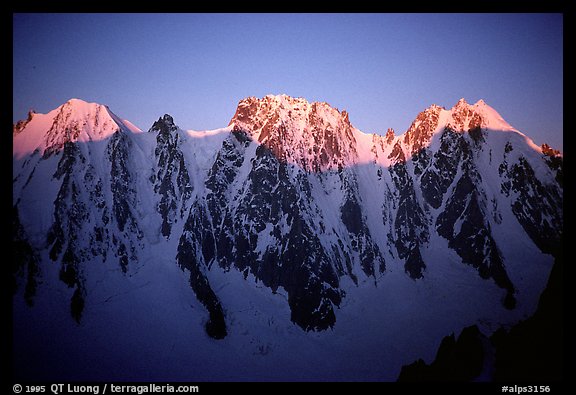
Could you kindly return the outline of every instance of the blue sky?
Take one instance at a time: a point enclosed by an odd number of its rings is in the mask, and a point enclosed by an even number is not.
[[[105,104],[118,115],[147,130],[159,116],[169,112],[181,128],[200,130],[225,127],[234,114],[238,101],[246,97],[282,93],[315,101],[325,101],[341,110],[348,110],[353,125],[365,132],[382,134],[391,126],[398,134],[404,132],[420,111],[435,103],[450,109],[462,96],[471,104],[482,98],[499,112],[508,122],[540,144],[546,142],[557,148],[563,149],[563,18],[561,14],[15,14],[13,18],[13,122],[25,118],[29,109],[45,113],[74,97]]]

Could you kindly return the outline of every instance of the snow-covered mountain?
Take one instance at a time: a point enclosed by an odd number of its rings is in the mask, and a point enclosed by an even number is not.
[[[50,373],[62,378],[263,379],[395,379],[402,365],[422,356],[431,358],[443,335],[477,323],[487,333],[531,315],[545,284],[562,235],[562,155],[545,145],[542,149],[503,120],[498,113],[482,100],[470,106],[463,98],[451,110],[434,105],[420,113],[405,134],[367,135],[351,125],[348,115],[324,103],[309,103],[305,99],[271,95],[241,100],[227,128],[202,132],[181,130],[169,114],[159,118],[146,133],[114,114],[105,106],[73,99],[47,114],[33,114],[13,127],[13,201],[14,283],[16,371],[24,378]],[[92,351],[96,372],[73,363]],[[40,333],[53,337],[52,345],[41,343]],[[66,354],[65,368],[54,363]],[[74,342],[88,345],[86,350],[76,350]],[[159,367],[151,373],[146,369],[154,362]]]

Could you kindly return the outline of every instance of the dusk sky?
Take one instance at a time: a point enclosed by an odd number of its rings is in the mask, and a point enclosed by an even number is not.
[[[199,130],[225,127],[235,112],[238,101],[246,97],[281,93],[314,101],[324,101],[341,110],[348,110],[353,125],[364,132],[383,134],[390,126],[399,134],[404,132],[420,111],[434,103],[450,109],[462,96],[471,104],[482,98],[500,113],[510,124],[530,137],[539,145],[545,142],[556,148],[563,149],[563,18],[561,14],[15,14],[13,18],[13,122],[25,118],[29,109],[45,113],[73,98],[105,104],[115,113],[146,131],[164,113],[170,113],[181,128]]]

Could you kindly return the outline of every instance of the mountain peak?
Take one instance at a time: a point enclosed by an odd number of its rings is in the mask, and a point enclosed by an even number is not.
[[[479,114],[482,118],[482,127],[488,129],[495,130],[514,131],[519,132],[511,126],[507,121],[505,121],[499,113],[482,99],[480,99],[473,105],[469,106],[472,111]]]
[[[453,108],[463,107],[464,106],[468,106],[468,104],[465,98],[460,98],[456,104]]]
[[[543,154],[550,157],[562,157],[562,154],[560,150],[555,149],[551,147],[546,143],[543,143],[541,146],[542,154]]]
[[[13,155],[18,158],[38,150],[44,155],[49,155],[62,149],[65,143],[78,141],[83,142],[101,140],[120,130],[133,131],[137,129],[132,124],[128,125],[116,115],[111,112],[107,106],[101,104],[88,102],[73,97],[60,106],[46,114],[34,113],[26,123],[18,122],[19,128],[15,134],[13,144]]]
[[[272,126],[290,123],[301,129],[307,123],[318,121],[324,124],[334,124],[340,122],[349,123],[348,113],[344,111],[341,112],[337,109],[324,102],[309,102],[305,99],[300,97],[296,98],[283,94],[278,95],[268,95],[260,99],[255,97],[249,97],[241,100],[238,105],[236,112],[229,124],[243,130],[248,131],[261,142],[268,136],[267,129]]]
[[[71,98],[64,104],[80,106],[87,105],[99,105],[101,104],[88,102],[87,101],[77,98]]]
[[[78,114],[78,116],[82,116],[82,114],[86,114],[101,108],[108,109],[108,106],[101,104],[93,102],[88,102],[84,100],[76,98],[71,98],[63,104],[60,108],[64,109],[73,113]]]
[[[229,124],[237,131],[245,132],[260,143],[264,144],[274,152],[277,157],[292,163],[296,163],[309,170],[316,171],[334,167],[341,163],[351,161],[355,154],[355,141],[347,112],[336,109],[324,102],[309,102],[303,98],[296,98],[283,95],[268,95],[261,99],[249,97],[240,101],[235,114]]]
[[[166,113],[155,122],[149,130],[149,132],[156,132],[166,134],[177,130],[179,128],[175,124],[172,116]]]
[[[418,115],[404,135],[404,143],[409,146],[410,154],[414,154],[427,145],[433,135],[436,131],[438,126],[440,113],[444,111],[443,108],[434,104],[420,113]]]

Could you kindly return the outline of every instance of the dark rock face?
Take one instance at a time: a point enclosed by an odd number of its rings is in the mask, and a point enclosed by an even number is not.
[[[151,133],[157,133],[165,138],[161,140],[166,142],[166,137],[170,136],[170,135],[178,130],[178,128],[175,124],[173,118],[169,114],[165,114],[165,115],[161,117],[156,121],[154,123],[148,132]]]
[[[27,236],[20,222],[17,205],[12,208],[12,277],[11,279],[12,293],[16,293],[18,284],[17,277],[25,277],[25,285],[24,296],[26,303],[31,307],[34,303],[34,298],[36,294],[37,287],[40,280],[40,259],[37,253],[27,240]]]
[[[180,251],[185,248],[196,250],[194,260],[209,265],[216,262],[225,269],[233,266],[246,276],[250,273],[275,292],[281,286],[287,291],[292,320],[306,330],[326,329],[335,323],[333,305],[339,305],[341,297],[338,288],[338,276],[334,271],[320,241],[303,214],[310,210],[310,187],[303,172],[296,173],[297,184],[293,184],[288,174],[290,170],[286,164],[278,160],[266,146],[259,144],[246,179],[239,179],[239,168],[244,165],[244,152],[254,142],[244,133],[236,130],[223,144],[206,182],[208,192],[203,206],[192,208],[185,228],[187,237],[181,240]],[[263,250],[258,247],[260,237],[267,241]],[[235,204],[225,204],[231,201]]]
[[[429,231],[424,212],[418,202],[415,194],[413,181],[408,172],[406,165],[401,159],[389,169],[398,194],[398,208],[395,220],[395,244],[398,254],[401,259],[405,259],[405,271],[414,279],[422,278],[426,266],[423,260],[419,249],[421,244],[427,242],[429,238]]]
[[[475,185],[470,176],[464,176],[458,181],[454,193],[447,204],[447,209],[438,217],[437,224],[438,233],[449,240],[449,247],[453,248],[462,258],[463,262],[469,264],[478,269],[480,275],[484,278],[494,278],[496,284],[508,291],[505,304],[512,309],[515,303],[513,298],[514,288],[506,273],[497,247],[491,235],[489,223],[485,222],[483,213],[479,203],[479,193],[475,189]],[[461,221],[459,232],[456,228],[456,221]]]
[[[113,199],[113,204],[112,209],[119,231],[124,231],[126,226],[130,227],[132,231],[137,229],[137,224],[131,210],[136,201],[133,177],[127,165],[130,147],[129,146],[129,141],[123,133],[117,132],[113,136],[109,144],[107,153],[109,156],[111,164],[111,188]]]
[[[209,319],[205,326],[207,334],[211,337],[217,339],[221,339],[225,337],[227,333],[223,310],[219,300],[212,289],[204,272],[205,268],[199,264],[198,255],[189,239],[190,233],[184,232],[181,238],[178,250],[177,259],[180,266],[190,272],[190,284],[198,300],[205,306],[209,313]],[[186,224],[186,228],[190,229],[193,225],[194,218],[190,217]]]
[[[431,382],[437,381],[442,382],[467,382],[471,381],[480,375],[482,371],[484,359],[484,353],[482,341],[483,336],[475,325],[465,328],[456,340],[454,334],[447,336],[443,339],[439,348],[435,359],[429,366],[421,359],[403,367],[397,381],[404,382],[424,381]]]
[[[352,239],[351,243],[353,251],[359,252],[362,269],[367,276],[374,276],[377,271],[381,273],[386,270],[386,264],[378,246],[372,239],[369,229],[364,220],[364,215],[358,203],[357,198],[352,195],[347,198],[345,202],[340,208],[342,220],[348,231]]]
[[[422,173],[420,186],[423,196],[428,204],[438,210],[448,189],[455,177],[461,160],[461,153],[467,148],[463,139],[458,138],[458,134],[450,129],[446,129],[442,134],[440,138],[441,144],[439,150],[433,155],[432,162],[435,166],[430,166]]]
[[[546,161],[549,167],[556,173],[556,177],[555,178],[557,182],[560,187],[563,187],[563,161],[562,157],[558,156],[552,156],[548,158],[546,158]]]
[[[155,172],[152,177],[152,181],[154,185],[154,192],[161,196],[157,208],[162,217],[161,233],[164,237],[169,238],[172,230],[172,225],[180,219],[184,218],[185,214],[185,209],[193,191],[193,188],[181,148],[181,134],[178,133],[178,129],[174,124],[172,117],[168,115],[163,115],[165,116],[156,121],[149,131],[158,133],[156,140],[157,144],[155,151],[156,160],[157,160]]]
[[[546,146],[543,150],[545,163],[555,172],[555,183],[551,182],[544,184],[536,176],[534,170],[525,157],[521,156],[516,160],[510,158],[514,146],[508,142],[505,148],[503,160],[499,167],[499,173],[502,179],[500,187],[502,193],[515,198],[512,203],[512,211],[528,235],[541,250],[546,253],[552,253],[558,250],[560,239],[563,233],[563,212],[561,208],[563,204],[562,187],[562,158],[556,155],[555,151]]]
[[[128,271],[129,263],[137,261],[137,249],[141,248],[143,235],[139,227],[138,220],[133,211],[138,201],[134,177],[129,157],[132,149],[130,141],[123,131],[117,131],[110,139],[106,146],[105,155],[109,162],[110,169],[109,194],[111,201],[107,200],[104,182],[81,148],[80,143],[66,142],[62,151],[53,155],[60,155],[57,168],[52,178],[61,182],[54,204],[53,222],[47,235],[47,242],[50,260],[61,262],[60,279],[69,287],[75,289],[71,301],[71,314],[76,321],[80,322],[85,304],[87,293],[84,271],[84,264],[95,257],[105,261],[112,257],[116,258],[123,273]]]
[[[534,170],[524,158],[520,158],[519,162],[512,165],[508,172],[508,178],[511,182],[511,191],[516,193],[518,197],[512,205],[512,210],[527,233],[538,247],[544,252],[550,253],[558,249],[559,237],[562,233],[562,214],[558,209],[562,204],[562,197],[559,190],[553,186],[543,184],[535,177]]]
[[[507,293],[503,301],[506,307],[511,308],[515,306],[514,287],[507,274],[500,253],[491,233],[490,224],[486,219],[486,197],[482,189],[482,178],[473,161],[474,150],[463,134],[457,133],[447,127],[440,137],[440,149],[434,154],[429,167],[423,173],[420,184],[423,196],[433,208],[438,209],[444,201],[445,206],[438,216],[435,223],[438,233],[449,241],[449,247],[455,250],[465,263],[471,265],[477,269],[481,277],[486,279],[491,278],[502,288],[506,289]],[[449,196],[445,196],[449,188],[453,183],[459,170],[461,175]]]
[[[71,288],[75,288],[74,296],[71,302],[71,313],[75,320],[79,323],[84,305],[80,301],[85,295],[84,281],[81,264],[85,257],[86,250],[79,244],[78,235],[82,234],[83,223],[88,220],[89,212],[81,195],[82,186],[74,176],[83,171],[86,160],[77,145],[70,143],[65,143],[56,173],[52,177],[63,180],[54,205],[54,222],[48,234],[47,242],[50,247],[50,258],[54,261],[60,259],[61,263],[60,274],[60,279]]]
[[[136,207],[138,201],[134,175],[131,170],[129,156],[132,149],[131,142],[124,132],[118,131],[112,137],[107,147],[107,152],[111,165],[110,175],[111,177],[110,185],[112,196],[112,210],[119,233],[117,236],[112,238],[112,244],[117,248],[116,253],[123,272],[126,273],[128,262],[137,260],[136,253],[136,249],[140,246],[143,235],[140,229],[135,215],[132,210]]]
[[[365,217],[359,202],[360,198],[353,192],[358,190],[357,182],[354,176],[344,172],[341,175],[346,193],[344,202],[340,208],[340,213],[342,221],[348,231],[351,241],[351,250],[358,253],[362,269],[367,276],[374,276],[377,272],[382,273],[386,270],[385,260],[381,254],[378,246],[373,240],[365,220]]]

